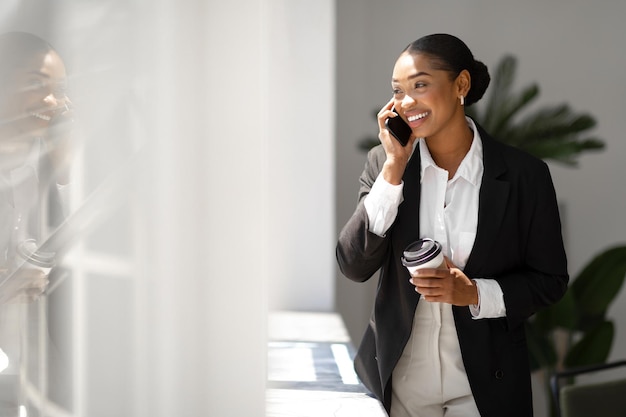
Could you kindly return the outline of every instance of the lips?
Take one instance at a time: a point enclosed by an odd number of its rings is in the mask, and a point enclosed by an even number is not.
[[[41,119],[39,120],[49,121],[51,120],[51,116],[48,115],[43,113],[35,112],[30,112],[29,115],[36,118]]]
[[[416,115],[407,116],[407,120],[410,122],[412,122],[420,120],[426,117],[431,113],[427,112],[422,112],[424,113],[414,114]]]

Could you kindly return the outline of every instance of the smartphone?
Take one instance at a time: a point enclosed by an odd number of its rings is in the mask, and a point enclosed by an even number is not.
[[[398,116],[392,118],[392,117],[386,119],[385,124],[390,133],[404,146],[406,146],[412,133],[412,129],[410,127],[398,114],[395,110],[395,108],[390,109]]]

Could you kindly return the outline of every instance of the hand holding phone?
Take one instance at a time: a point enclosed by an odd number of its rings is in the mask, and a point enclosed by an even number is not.
[[[401,184],[406,166],[411,156],[413,150],[413,146],[407,146],[409,143],[414,144],[415,138],[409,125],[403,121],[401,116],[397,112],[394,107],[395,97],[392,97],[384,106],[377,115],[379,131],[379,138],[387,158],[381,172],[382,177],[390,184],[395,185]]]
[[[402,146],[406,146],[409,140],[412,133],[412,129],[399,115],[395,109],[395,107],[392,107],[392,111],[398,116],[394,117],[390,117],[386,119],[385,124],[386,127],[389,131],[402,145]]]

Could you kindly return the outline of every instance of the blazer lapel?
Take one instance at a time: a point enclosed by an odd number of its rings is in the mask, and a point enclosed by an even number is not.
[[[420,154],[418,145],[410,159],[403,175],[403,201],[398,209],[399,212],[397,217],[398,221],[394,228],[398,238],[395,239],[395,243],[399,246],[400,252],[411,243],[419,238],[419,209],[421,189]]]
[[[499,230],[506,210],[510,187],[509,183],[500,179],[507,169],[502,156],[499,152],[494,141],[482,128],[478,127],[483,143],[483,155],[484,173],[479,198],[479,208],[477,233],[474,245],[465,267],[465,272],[470,276],[480,272],[481,267],[487,262],[494,241]]]

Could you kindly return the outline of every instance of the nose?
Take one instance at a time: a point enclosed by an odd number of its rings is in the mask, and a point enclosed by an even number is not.
[[[43,100],[47,107],[53,110],[62,112],[65,111],[70,110],[71,102],[65,94],[51,93],[46,96]]]
[[[53,108],[57,108],[59,105],[59,97],[58,97],[53,93],[51,93],[44,97],[44,103],[49,107]]]
[[[409,108],[412,106],[416,103],[416,100],[408,94],[405,94],[402,100],[401,104],[403,109]]]

